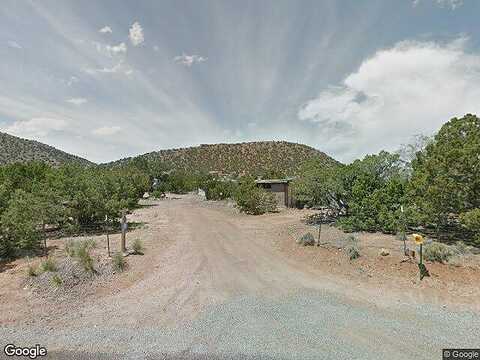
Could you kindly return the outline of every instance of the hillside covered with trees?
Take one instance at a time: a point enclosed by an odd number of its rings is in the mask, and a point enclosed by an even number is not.
[[[48,145],[32,140],[28,140],[4,133],[0,132],[0,165],[19,162],[21,163],[31,161],[39,161],[55,165],[70,163],[74,163],[84,165],[88,165],[93,164],[87,160],[60,150]]]
[[[149,153],[133,158],[127,158],[106,165],[111,166],[121,165],[131,161],[138,162],[159,162],[169,169],[190,172],[205,172],[216,171],[223,174],[246,175],[261,175],[280,176],[295,175],[304,161],[308,159],[315,158],[319,162],[326,165],[338,164],[338,162],[324,153],[306,145],[282,141],[267,141],[263,142],[250,142],[231,144],[215,144],[192,147],[158,151]]]

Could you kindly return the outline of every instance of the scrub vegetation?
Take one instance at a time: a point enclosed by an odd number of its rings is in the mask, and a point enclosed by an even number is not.
[[[311,206],[325,206],[335,209],[337,214],[337,225],[347,231],[361,231],[393,233],[402,232],[408,229],[417,229],[433,237],[448,241],[463,240],[480,247],[480,118],[469,114],[461,118],[454,118],[442,126],[439,132],[432,138],[419,144],[412,144],[405,147],[403,151],[397,153],[381,152],[375,155],[368,155],[347,165],[324,166],[316,158],[303,163],[298,179],[293,184],[295,198],[301,203]],[[405,152],[411,156],[405,157]]]

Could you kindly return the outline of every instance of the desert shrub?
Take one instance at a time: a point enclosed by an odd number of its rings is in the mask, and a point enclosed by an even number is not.
[[[472,231],[477,234],[474,238],[474,243],[476,246],[480,246],[480,208],[477,208],[470,211],[463,213],[460,215],[460,219],[461,223],[471,231]]]
[[[315,244],[315,240],[314,236],[310,233],[307,233],[303,235],[298,239],[297,238],[297,243],[306,246],[312,246]]]
[[[53,272],[57,271],[57,266],[56,262],[53,258],[49,257],[40,264],[40,270],[43,272]]]
[[[132,245],[132,248],[135,254],[143,254],[144,248],[143,243],[139,238],[135,239]]]
[[[63,280],[62,279],[58,274],[54,274],[50,280],[52,284],[56,287],[58,287],[62,285],[63,284]]]
[[[76,243],[74,240],[70,239],[66,241],[65,246],[65,250],[66,254],[70,257],[74,257],[75,255]]]
[[[112,258],[112,263],[115,270],[120,271],[124,271],[128,265],[126,260],[122,253],[118,252],[114,254]]]
[[[355,245],[349,245],[346,250],[350,260],[352,260],[356,259],[360,257],[360,253],[358,247]]]
[[[263,190],[257,187],[253,179],[251,178],[244,178],[235,193],[235,198],[238,208],[243,212],[254,215],[263,214],[267,212],[271,212],[276,210],[276,203],[274,195]]]
[[[75,250],[75,257],[86,272],[94,272],[95,270],[93,264],[93,259],[90,254],[89,251],[89,244],[87,241],[83,241],[78,243]]]
[[[468,254],[470,251],[470,250],[468,246],[465,242],[461,241],[459,241],[455,243],[454,249],[457,254],[462,255]]]
[[[480,245],[480,237],[477,232],[480,228],[480,210],[479,181],[478,170],[480,166],[480,118],[470,113],[461,118],[453,118],[443,125],[432,141],[427,145],[423,151],[417,153],[412,163],[412,174],[408,188],[408,196],[417,209],[421,209],[422,215],[420,224],[435,227],[439,236],[444,236],[451,232],[457,233],[460,229],[457,219],[471,231],[467,235],[475,237],[476,244]]]
[[[217,179],[210,179],[201,184],[201,185],[205,192],[205,196],[207,200],[221,200],[230,198],[234,195],[235,185],[232,181],[224,181]]]
[[[73,234],[84,228],[101,225],[106,217],[113,220],[119,217],[123,208],[132,209],[137,205],[138,200],[150,187],[149,176],[133,166],[122,166],[117,168],[95,167],[86,167],[70,164],[57,167],[39,163],[32,162],[28,163],[0,166],[0,258],[9,258],[40,250],[43,224],[55,225],[63,231]],[[72,255],[71,247],[67,247],[67,254]]]
[[[40,248],[40,242],[41,238],[38,226],[42,223],[38,213],[38,206],[37,198],[32,194],[21,190],[17,190],[8,202],[7,206],[0,219],[2,244],[3,243],[2,249],[4,253],[2,257],[14,256],[16,251],[21,250],[36,250]]]
[[[91,250],[96,248],[97,246],[96,240],[91,238],[89,239],[84,240],[85,244],[85,245],[87,248],[87,249]]]
[[[447,245],[441,243],[435,242],[431,242],[433,243],[426,244],[423,249],[423,256],[426,260],[434,262],[439,262],[441,263],[448,262],[449,258],[454,255],[452,251]]]
[[[27,268],[27,274],[29,277],[33,277],[37,276],[37,270],[33,265],[29,265]]]

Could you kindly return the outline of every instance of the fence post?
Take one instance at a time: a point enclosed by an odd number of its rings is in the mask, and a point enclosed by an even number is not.
[[[126,215],[126,211],[124,210],[122,210],[121,229],[121,251],[122,253],[126,253],[126,232],[127,228]]]
[[[105,227],[106,231],[107,245],[107,249],[108,257],[111,257],[110,250],[109,232],[108,217],[108,215],[105,215]]]
[[[47,240],[46,229],[46,225],[44,221],[42,224],[42,232],[44,244],[44,255],[46,256],[48,255]]]
[[[321,237],[322,223],[320,222],[319,226],[318,239],[317,246],[320,246],[321,242],[319,241],[321,241]]]

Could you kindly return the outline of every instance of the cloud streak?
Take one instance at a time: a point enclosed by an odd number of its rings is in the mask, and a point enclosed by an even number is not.
[[[69,122],[65,119],[53,118],[49,118],[40,117],[22,121],[17,121],[1,130],[11,134],[19,136],[34,137],[45,137],[50,133],[54,131],[59,131],[63,130],[67,127]]]
[[[8,46],[12,48],[18,49],[22,49],[22,46],[15,41],[13,40],[9,40],[7,43]]]
[[[433,0],[435,3],[441,7],[447,7],[453,10],[454,10],[463,5],[463,0]],[[414,7],[418,5],[423,0],[414,0],[413,3],[413,5]]]
[[[174,62],[178,64],[180,64],[189,67],[196,63],[201,63],[207,61],[207,58],[199,55],[191,55],[184,54],[177,56],[174,58]]]
[[[66,102],[74,105],[79,106],[88,102],[88,100],[84,98],[73,98],[66,100]]]

